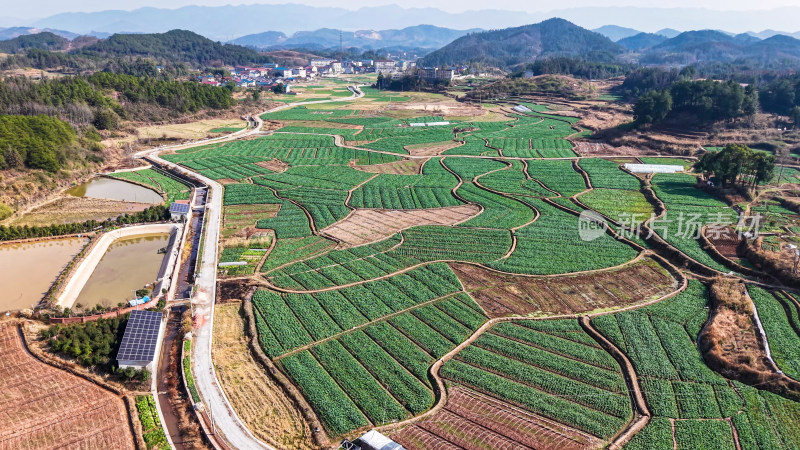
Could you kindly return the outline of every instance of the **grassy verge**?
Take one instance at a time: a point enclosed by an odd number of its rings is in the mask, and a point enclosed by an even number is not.
[[[191,341],[185,340],[183,344],[183,370],[187,388],[188,388],[193,403],[197,403],[201,400],[195,384],[191,370]]]

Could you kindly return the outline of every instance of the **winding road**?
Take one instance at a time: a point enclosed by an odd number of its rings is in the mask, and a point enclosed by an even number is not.
[[[273,447],[256,438],[243,424],[231,406],[217,379],[212,358],[213,320],[216,291],[219,232],[222,218],[224,192],[222,185],[198,173],[190,171],[158,157],[160,152],[184,149],[214,143],[233,141],[260,132],[263,125],[260,115],[302,105],[347,101],[364,96],[357,87],[350,86],[353,96],[337,99],[302,102],[282,105],[253,116],[257,126],[217,138],[199,140],[190,143],[171,146],[164,146],[135,153],[134,158],[153,160],[173,170],[198,180],[208,186],[205,214],[206,220],[202,253],[199,257],[201,262],[195,280],[195,292],[191,299],[194,315],[193,375],[205,409],[211,418],[216,433],[221,434],[224,441],[232,447],[239,449],[272,449]]]

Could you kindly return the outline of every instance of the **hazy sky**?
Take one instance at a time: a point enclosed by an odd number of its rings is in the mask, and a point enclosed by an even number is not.
[[[538,0],[494,0],[490,2],[483,0],[449,0],[434,2],[427,0],[380,0],[376,1],[356,0],[327,0],[269,1],[193,0],[122,0],[115,2],[104,0],[45,0],[25,1],[3,0],[2,15],[8,18],[21,18],[28,19],[41,18],[63,12],[86,12],[113,9],[130,10],[146,6],[165,8],[176,8],[189,5],[219,6],[229,4],[243,4],[298,3],[319,6],[334,6],[355,9],[365,6],[375,6],[389,4],[398,4],[407,7],[426,7],[431,6],[451,12],[480,9],[503,9],[536,12],[583,6],[615,6],[707,8],[717,10],[738,10],[769,9],[784,6],[798,6],[798,0],[608,0],[563,0],[557,3]]]

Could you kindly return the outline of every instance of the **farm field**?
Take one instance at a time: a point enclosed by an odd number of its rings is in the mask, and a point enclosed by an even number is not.
[[[142,426],[142,430],[143,438],[148,449],[164,450],[169,448],[165,433],[159,417],[155,401],[152,395],[141,395],[136,397],[136,407],[139,420]]]
[[[501,317],[510,315],[582,313],[609,308],[633,305],[664,296],[677,288],[678,282],[663,268],[652,259],[646,259],[621,268],[591,274],[559,277],[522,277],[496,273],[469,264],[450,264],[454,271],[464,284],[465,288],[491,317]]]
[[[449,390],[447,403],[442,411],[430,417],[391,435],[391,437],[410,450],[419,450],[448,447],[447,443],[457,442],[459,446],[468,449],[497,448],[518,448],[523,445],[532,448],[554,448],[573,450],[596,447],[601,445],[602,441],[578,430],[569,428],[535,414],[464,387],[456,385]]]
[[[450,382],[482,393],[503,403],[513,405],[556,424],[544,428],[552,431],[566,429],[568,436],[573,435],[580,439],[604,440],[615,434],[627,421],[632,414],[630,401],[621,371],[615,360],[581,329],[576,320],[558,320],[554,321],[517,321],[498,324],[480,336],[474,343],[462,350],[442,367],[441,375]],[[489,429],[494,424],[489,418]]]
[[[639,160],[635,153],[582,158],[572,149],[583,140],[578,117],[565,117],[546,105],[528,104],[532,111],[520,115],[498,106],[482,116],[474,104],[455,115],[450,101],[425,92],[399,96],[366,88],[366,98],[333,104],[302,105],[263,115],[265,120],[281,123],[277,133],[178,151],[164,158],[222,182],[224,186],[223,245],[219,262],[236,264],[219,272],[256,289],[249,301],[258,345],[274,367],[267,371],[235,352],[248,352],[240,331],[239,304],[218,305],[217,314],[234,332],[216,331],[223,339],[216,350],[230,363],[220,365],[221,381],[237,412],[256,435],[282,449],[309,443],[301,422],[279,399],[273,402],[293,419],[284,422],[255,414],[274,400],[275,374],[285,378],[332,443],[376,427],[409,448],[600,448],[608,445],[636,419],[628,384],[636,382],[652,415],[649,425],[622,444],[628,448],[748,448],[744,442],[769,442],[768,448],[796,448],[798,403],[724,377],[704,364],[696,340],[709,315],[708,289],[685,267],[664,260],[663,250],[642,237],[618,238],[615,225],[588,238],[581,233],[580,214],[589,208],[630,227],[651,218],[661,200],[667,215],[649,223],[655,233],[686,255],[713,269],[724,270],[695,238],[681,234],[690,225],[678,219],[702,213],[701,227],[734,210],[696,187],[696,176],[688,173],[636,177],[620,167]],[[769,338],[787,349],[773,352],[779,365],[791,364],[795,339],[789,334],[798,317],[778,314],[784,298],[753,293]],[[644,162],[690,164],[689,160],[651,158]],[[630,359],[632,370],[617,360]]]
[[[0,325],[0,386],[3,392],[0,404],[4,419],[0,425],[0,448],[15,448],[48,449],[62,446],[68,442],[77,447],[86,448],[102,448],[135,449],[133,434],[129,425],[128,414],[122,399],[90,382],[36,360],[24,348],[14,322],[5,322]]]
[[[322,234],[341,242],[347,246],[358,246],[385,239],[400,231],[414,226],[433,225],[451,226],[466,221],[480,212],[480,208],[474,205],[469,204],[460,206],[417,210],[390,210],[358,209],[349,214],[346,218],[321,230]]]
[[[308,439],[310,432],[304,422],[300,413],[272,378],[265,374],[262,367],[253,357],[248,348],[240,301],[215,306],[214,337],[212,352],[216,371],[226,395],[239,416],[258,438],[275,446],[289,448],[309,448]]]
[[[147,186],[166,196],[167,204],[177,200],[188,200],[191,191],[188,185],[164,172],[150,168],[141,170],[114,173],[110,175],[111,177],[133,182]]]
[[[627,355],[633,364],[647,405],[653,415],[651,422],[625,446],[629,449],[662,448],[710,448],[735,449],[734,435],[738,437],[743,448],[757,448],[752,445],[768,448],[793,448],[797,446],[800,434],[792,422],[800,413],[800,405],[777,395],[735,382],[731,382],[709,368],[704,362],[694,343],[708,315],[708,291],[700,282],[690,281],[688,289],[675,297],[642,309],[595,318],[591,324]],[[781,414],[769,414],[771,408],[780,410]]]

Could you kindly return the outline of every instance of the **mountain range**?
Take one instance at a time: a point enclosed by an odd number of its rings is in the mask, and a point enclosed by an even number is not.
[[[620,54],[624,52],[624,48],[601,34],[579,27],[564,19],[554,18],[535,24],[470,34],[457,39],[446,46],[423,57],[419,64],[426,66],[457,65],[467,62],[506,68],[545,57],[569,57],[590,59],[594,61],[612,61]]]
[[[581,59],[595,63],[633,63],[677,66],[712,63],[742,63],[754,68],[800,69],[800,40],[787,35],[770,33],[770,37],[763,39],[751,33],[733,34],[715,30],[699,30],[680,33],[674,30],[661,30],[657,33],[644,33],[620,27],[606,26],[598,30],[615,37],[626,36],[615,42],[599,32],[588,30],[563,19],[553,18],[539,23],[490,31],[472,30],[456,30],[426,25],[379,31],[363,31],[343,33],[331,28],[295,33],[291,36],[275,31],[244,36],[226,44],[219,43],[188,30],[172,30],[165,33],[115,34],[103,40],[82,35],[71,40],[54,33],[21,34],[26,30],[15,30],[16,38],[0,41],[0,51],[7,53],[23,52],[31,48],[59,51],[102,59],[107,58],[149,57],[158,61],[181,61],[199,67],[266,62],[271,59],[255,49],[328,49],[338,47],[340,35],[344,46],[366,49],[383,49],[399,46],[409,49],[426,49],[419,54],[427,54],[417,62],[424,66],[478,64],[515,70],[538,59],[561,57]]]
[[[426,66],[456,65],[469,63],[513,69],[541,58],[563,57],[576,58],[597,62],[637,61],[646,64],[686,65],[691,64],[741,62],[750,64],[756,67],[800,67],[800,40],[784,35],[774,35],[764,40],[746,33],[734,35],[720,31],[710,30],[687,31],[670,38],[660,34],[638,33],[615,42],[600,33],[584,29],[563,19],[550,19],[537,24],[469,34],[423,57],[418,64]],[[619,35],[630,34],[633,30],[620,30],[606,26],[602,31]]]
[[[479,29],[463,30],[456,30],[428,25],[418,25],[398,30],[396,29],[378,31],[374,30],[345,31],[340,33],[337,29],[325,28],[313,31],[299,31],[288,37],[282,32],[271,31],[243,36],[230,41],[230,43],[259,49],[278,48],[335,48],[339,46],[341,37],[344,48],[353,47],[364,49],[382,49],[404,48],[437,49],[468,33],[483,31]]]
[[[598,7],[581,7],[533,13],[495,9],[476,10],[452,13],[435,8],[406,8],[395,5],[365,7],[354,10],[334,7],[317,7],[295,4],[265,5],[264,4],[210,7],[190,6],[175,9],[141,8],[130,11],[115,10],[61,13],[26,24],[36,27],[69,30],[77,34],[128,32],[146,33],[163,32],[177,28],[190,30],[219,41],[227,41],[243,36],[271,30],[290,35],[298,31],[326,28],[349,30],[375,30],[396,29],[425,24],[459,30],[476,28],[495,29],[535,23],[554,17],[560,17],[587,28],[596,28],[610,24],[650,32],[668,27],[686,29],[723,29],[739,32],[755,29],[796,29],[800,20],[800,6],[744,11],[718,11],[699,8]]]

